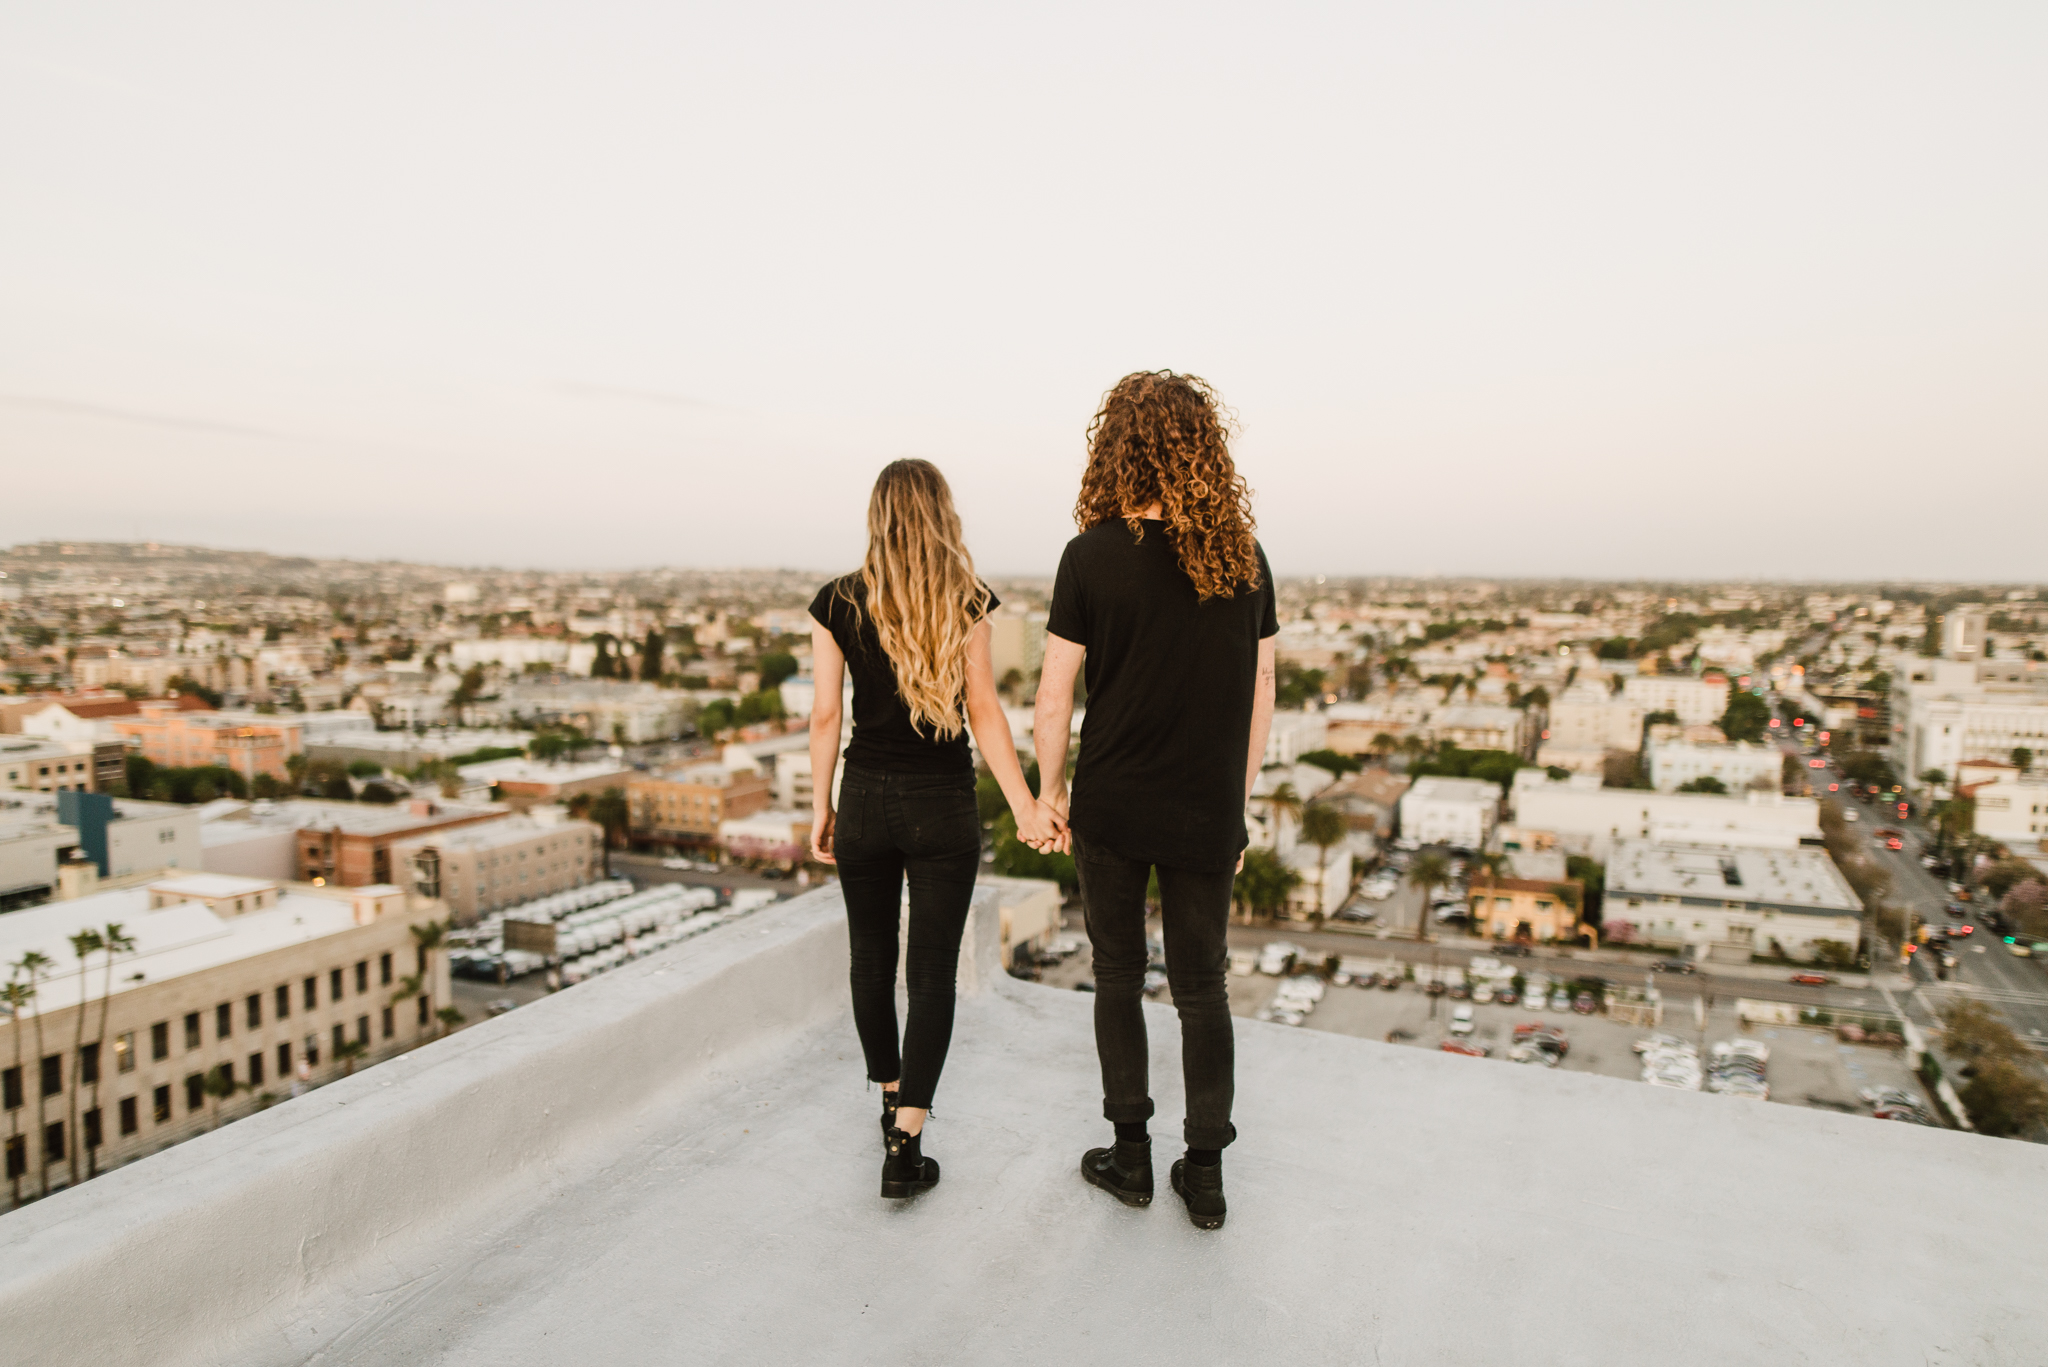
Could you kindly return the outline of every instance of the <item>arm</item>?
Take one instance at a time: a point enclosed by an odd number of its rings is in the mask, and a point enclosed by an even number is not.
[[[1069,803],[1065,771],[1073,709],[1074,684],[1085,655],[1085,647],[1048,633],[1037,694],[1034,721],[1034,747],[1040,770],[1040,799],[1065,818]],[[1063,842],[1062,850],[1070,850],[1070,842]]]
[[[1255,677],[1253,712],[1250,727],[1244,791],[1247,804],[1261,768],[1270,732],[1276,697],[1276,653],[1277,637],[1265,637],[1259,642]],[[1242,869],[1243,860],[1240,855],[1238,868]]]
[[[809,748],[813,771],[813,819],[810,850],[812,858],[825,865],[837,863],[831,846],[836,817],[832,801],[833,781],[838,763],[842,713],[841,703],[844,659],[830,631],[816,622],[812,623],[813,675],[816,690],[809,725]]]
[[[1015,816],[1019,837],[1036,849],[1047,845],[1058,835],[1058,815],[1031,795],[1017,758],[1017,750],[994,683],[990,645],[992,629],[985,617],[974,629],[969,642],[966,683],[967,720],[975,742]]]

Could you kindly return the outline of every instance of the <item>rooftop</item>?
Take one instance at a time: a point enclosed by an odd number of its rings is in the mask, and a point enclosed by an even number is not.
[[[1498,802],[1502,794],[1502,785],[1488,780],[1437,776],[1424,776],[1415,779],[1403,796],[1403,800],[1413,798],[1422,801],[1463,801]]]
[[[430,813],[415,813],[412,802],[405,801],[389,804],[338,802],[296,799],[280,802],[262,819],[272,827],[289,821],[296,829],[339,830],[345,835],[378,836],[431,827],[453,821],[504,813],[506,808],[493,804],[479,805],[432,799]]]
[[[513,814],[496,820],[425,834],[406,845],[431,845],[444,850],[485,850],[524,843],[551,834],[578,828],[594,832],[597,828],[585,822],[538,819],[534,816]]]
[[[497,784],[510,783],[550,786],[615,776],[623,780],[635,772],[628,766],[608,758],[575,762],[543,762],[520,758],[508,758],[462,766],[459,772],[464,779],[473,782]]]
[[[1786,911],[1860,916],[1864,909],[1824,848],[1810,847],[1768,849],[1665,843],[1625,839],[1617,840],[1605,874],[1609,897],[1629,895],[1678,896],[1712,901],[1737,900]]]
[[[137,1364],[696,1362],[1302,1362],[2019,1363],[2048,1359],[2048,1328],[2001,1270],[2034,1266],[2039,1231],[2030,1194],[2048,1185],[2048,1153],[2033,1145],[1431,1052],[1239,1019],[1239,1140],[1226,1157],[1232,1211],[1222,1232],[1195,1232],[1163,1185],[1180,1103],[1173,1011],[1151,1004],[1161,1198],[1130,1211],[1080,1182],[1079,1151],[1102,1141],[1088,996],[1016,983],[993,971],[996,919],[978,902],[956,1036],[928,1143],[945,1168],[941,1186],[907,1205],[877,1200],[878,1141],[844,997],[845,920],[832,887],[769,909],[27,1207],[0,1220],[0,1310],[21,1361]],[[1940,1200],[1897,1199],[1940,1172]]]

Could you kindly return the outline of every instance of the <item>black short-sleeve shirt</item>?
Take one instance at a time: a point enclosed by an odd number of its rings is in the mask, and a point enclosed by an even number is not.
[[[971,775],[974,769],[969,739],[965,726],[954,739],[943,739],[914,725],[908,707],[898,690],[894,670],[865,607],[865,582],[857,572],[825,584],[811,603],[810,616],[829,630],[844,657],[854,691],[852,707],[853,731],[844,759],[847,764],[891,772]],[[999,601],[990,590],[980,611],[992,612]],[[847,599],[848,592],[862,608],[857,613]]]
[[[1047,626],[1051,634],[1085,647],[1086,700],[1070,814],[1074,830],[1127,858],[1195,870],[1227,871],[1247,844],[1245,779],[1260,640],[1278,633],[1275,593],[1265,552],[1258,548],[1259,585],[1203,602],[1180,564],[1163,521],[1146,519],[1139,538],[1120,519],[1100,524],[1070,541],[1060,562]]]

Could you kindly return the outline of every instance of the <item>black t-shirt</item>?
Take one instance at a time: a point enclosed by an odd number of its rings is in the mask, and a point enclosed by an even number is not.
[[[971,775],[974,769],[966,726],[950,741],[914,726],[908,707],[898,690],[894,670],[865,607],[865,582],[857,572],[825,584],[810,606],[810,616],[830,631],[844,658],[854,688],[852,737],[845,753],[846,763],[891,772]],[[841,592],[843,586],[863,608],[857,614]],[[982,613],[993,611],[999,600],[989,591]]]
[[[1258,548],[1259,585],[1203,603],[1180,565],[1163,521],[1146,519],[1141,540],[1119,519],[1101,524],[1069,541],[1058,570],[1048,622],[1049,633],[1085,647],[1086,707],[1072,792],[1071,821],[1076,832],[1127,858],[1195,870],[1228,871],[1247,842],[1245,784],[1259,642],[1278,633],[1275,593],[1263,547]]]

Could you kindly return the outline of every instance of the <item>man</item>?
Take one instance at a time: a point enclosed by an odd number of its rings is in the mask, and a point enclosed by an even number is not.
[[[1234,1045],[1227,995],[1227,928],[1234,876],[1247,843],[1244,809],[1263,757],[1274,702],[1276,610],[1270,569],[1254,536],[1248,491],[1228,454],[1228,421],[1206,382],[1167,371],[1129,375],[1107,395],[1089,431],[1089,458],[1075,515],[1082,532],[1067,545],[1056,580],[1035,715],[1035,744],[1045,800],[1069,818],[1068,843],[1077,862],[1096,974],[1095,1026],[1112,1146],[1088,1150],[1081,1163],[1083,1179],[1134,1206],[1149,1205],[1153,1191],[1146,1033],[1142,1010],[1147,886],[1157,872],[1171,993],[1182,1027],[1186,1156],[1173,1164],[1169,1181],[1199,1228],[1218,1229],[1226,1216],[1220,1153],[1233,1139]],[[1065,779],[1075,680],[1085,663],[1087,708],[1070,802]]]

